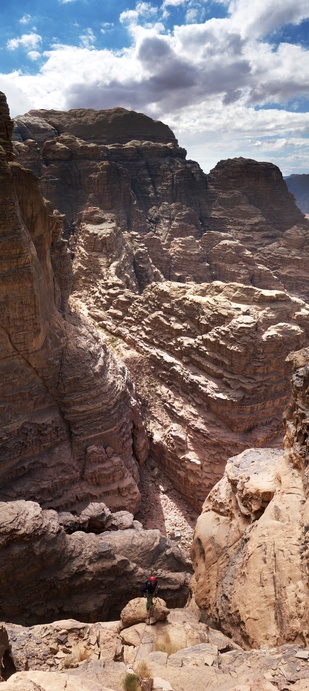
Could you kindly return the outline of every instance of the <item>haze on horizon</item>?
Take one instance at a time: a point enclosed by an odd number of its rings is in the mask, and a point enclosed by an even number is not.
[[[13,0],[0,6],[0,90],[6,94],[12,118],[35,108],[66,110],[73,108],[107,109],[119,106],[145,113],[168,124],[191,159],[196,160],[207,173],[219,160],[238,156],[276,163],[284,174],[309,173],[308,118],[309,92],[309,5],[308,0],[227,0],[160,0],[145,2],[132,0],[30,0]]]

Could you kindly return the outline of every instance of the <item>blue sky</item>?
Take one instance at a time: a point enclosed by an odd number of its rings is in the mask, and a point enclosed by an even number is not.
[[[169,124],[190,158],[198,161],[206,173],[220,160],[239,156],[275,162],[284,174],[309,172],[309,50],[309,0],[189,0],[159,0],[146,2],[133,0],[9,0],[0,5],[0,88],[7,96],[12,117],[34,108],[66,109],[84,107],[103,109],[120,106],[146,113]]]

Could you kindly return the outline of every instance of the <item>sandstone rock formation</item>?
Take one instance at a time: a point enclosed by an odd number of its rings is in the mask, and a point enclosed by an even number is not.
[[[252,446],[279,446],[282,439],[280,422],[289,391],[291,365],[284,360],[290,351],[305,346],[308,337],[309,255],[309,225],[288,192],[279,170],[273,165],[240,158],[221,162],[206,176],[195,162],[186,160],[186,154],[167,127],[140,114],[116,109],[108,111],[35,111],[15,120],[14,143],[17,158],[38,175],[43,193],[65,217],[64,225],[73,257],[72,291],[69,300],[70,307],[91,319],[108,345],[124,360],[136,384],[151,443],[151,453],[191,504],[200,508],[206,493],[222,475],[226,458]]]
[[[231,450],[240,451],[253,446],[264,446],[271,441],[275,446],[282,435],[281,424],[282,411],[290,389],[290,364],[284,361],[294,344],[305,345],[308,340],[308,307],[305,303],[280,291],[268,291],[239,285],[215,282],[198,286],[161,283],[146,289],[127,311],[120,326],[113,334],[130,345],[130,351],[118,344],[118,352],[122,354],[136,381],[138,392],[147,405],[152,454],[187,500],[198,507],[216,479],[220,479]]]
[[[180,147],[169,127],[140,114],[117,108],[108,111],[72,110],[67,113],[56,111],[35,111],[15,120],[14,144],[18,157],[39,176],[44,194],[66,217],[67,226],[77,225],[77,245],[82,256],[94,251],[104,267],[104,255],[108,254],[105,269],[117,261],[116,275],[104,276],[105,289],[113,300],[118,279],[119,287],[130,267],[126,288],[138,292],[151,282],[163,276],[168,280],[201,282],[215,279],[227,281],[234,280],[264,288],[280,288],[284,286],[307,299],[309,294],[306,271],[303,276],[304,286],[294,266],[281,266],[285,251],[292,252],[296,261],[303,255],[304,264],[308,262],[308,224],[289,193],[278,168],[271,163],[259,163],[241,158],[222,161],[206,176],[195,162],[185,160],[186,151]],[[81,287],[76,276],[75,289],[80,293]]]
[[[122,630],[118,621],[87,624],[71,619],[28,628],[6,623],[5,629],[10,645],[11,670],[5,676],[6,681],[2,684],[3,691],[59,691],[67,690],[78,691],[106,691],[110,689],[121,691],[127,670],[147,669],[153,680],[153,691],[169,690],[180,691],[186,689],[224,691],[261,691],[288,690],[307,691],[308,687],[307,664],[307,652],[295,645],[244,652],[229,638],[198,621],[198,614],[187,608],[180,610],[172,610],[167,621],[151,627],[139,624]]]
[[[205,501],[202,513],[197,523],[192,550],[192,557],[195,573],[193,584],[196,601],[201,608],[207,621],[213,625],[218,625],[244,646],[276,645],[286,642],[296,642],[307,645],[309,638],[308,600],[309,593],[307,576],[309,563],[308,534],[309,519],[308,474],[309,349],[294,354],[293,396],[286,414],[285,454],[269,449],[251,449],[229,460],[223,478],[212,490]]]
[[[0,580],[2,585],[0,593],[0,620],[30,625],[50,621],[56,618],[74,617],[89,621],[116,618],[130,597],[139,594],[150,570],[155,567],[160,586],[160,593],[170,607],[184,605],[188,596],[188,583],[191,571],[191,565],[179,548],[171,541],[162,537],[158,529],[143,531],[139,524],[125,530],[106,530],[102,533],[86,533],[80,529],[67,535],[55,510],[43,510],[35,502],[17,501],[0,504]]]
[[[86,505],[91,500],[104,500],[111,508],[136,510],[139,502],[138,465],[147,457],[147,441],[132,382],[124,365],[117,362],[99,334],[87,320],[66,312],[71,279],[70,262],[65,243],[61,238],[62,220],[41,198],[34,174],[10,161],[12,157],[10,138],[12,126],[3,95],[0,102],[0,175],[1,179],[0,254],[0,373],[1,401],[0,500],[26,498],[40,501],[42,505],[71,509]]]
[[[147,616],[147,612],[145,604],[145,598],[135,598],[127,604],[121,612],[121,623],[124,628],[130,627],[143,622],[146,622]],[[154,605],[151,619],[153,624],[159,621],[166,621],[170,612],[166,606],[166,602],[161,598],[157,597]]]

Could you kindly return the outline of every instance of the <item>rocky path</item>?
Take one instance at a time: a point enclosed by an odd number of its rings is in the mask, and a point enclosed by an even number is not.
[[[136,517],[142,523],[144,528],[158,528],[162,534],[174,540],[188,553],[191,547],[194,529],[198,515],[182,498],[178,491],[174,489],[169,479],[164,475],[163,471],[150,460],[140,469],[142,499],[140,509]]]

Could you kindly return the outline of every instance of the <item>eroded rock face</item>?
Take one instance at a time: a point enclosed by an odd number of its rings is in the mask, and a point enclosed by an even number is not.
[[[21,497],[40,501],[45,506],[72,508],[87,504],[91,500],[105,500],[112,508],[136,510],[139,502],[138,464],[147,457],[147,441],[132,382],[124,365],[117,362],[97,331],[86,318],[82,320],[72,312],[68,316],[66,309],[71,280],[70,262],[65,244],[60,237],[62,226],[61,217],[43,201],[32,173],[9,161],[11,157],[10,133],[12,126],[3,97],[0,106],[0,176],[1,182],[0,251],[0,338],[1,436],[0,459],[0,498],[5,501]]]
[[[105,238],[109,245],[96,248],[98,256],[108,254],[110,264],[119,259],[119,249],[121,244],[121,255],[130,266],[134,281],[126,287],[134,292],[162,276],[168,280],[201,282],[212,280],[236,281],[264,288],[286,288],[306,299],[309,295],[309,285],[304,265],[308,265],[308,224],[288,190],[279,170],[275,165],[239,158],[222,161],[206,176],[195,162],[185,160],[186,151],[180,148],[174,135],[168,127],[143,115],[119,108],[105,111],[73,110],[66,113],[58,111],[35,111],[15,120],[14,142],[18,158],[39,176],[44,194],[67,218],[67,224],[76,227],[76,247],[81,254],[88,251],[95,234]],[[112,298],[115,285],[105,277],[105,288]],[[124,280],[126,273],[120,265],[117,278]],[[78,280],[75,285],[78,293],[82,289]]]
[[[221,478],[232,448],[237,453],[251,446],[282,445],[281,413],[290,390],[291,363],[284,361],[295,343],[305,345],[308,337],[308,307],[305,303],[280,291],[265,291],[251,287],[216,282],[199,286],[163,282],[151,286],[128,308],[120,326],[114,332],[114,345],[125,360],[137,384],[137,391],[147,407],[148,429],[151,436],[151,453],[183,495],[197,508],[216,480]],[[130,350],[124,347],[123,343],[130,344]]]
[[[280,419],[288,396],[291,365],[284,360],[290,351],[306,345],[308,334],[308,224],[289,193],[278,169],[273,165],[239,158],[220,162],[207,177],[193,161],[187,161],[172,132],[163,124],[122,109],[105,111],[34,111],[15,122],[14,145],[18,159],[38,174],[44,195],[65,215],[65,230],[72,253],[72,290],[69,300],[71,308],[92,319],[109,346],[128,364],[142,401],[154,458],[161,463],[175,484],[195,507],[200,507],[207,491],[221,477],[227,457],[252,446],[281,445]]]
[[[308,481],[308,453],[307,436],[308,414],[309,350],[304,350],[294,355],[293,397],[286,416],[285,452],[252,449],[228,461],[223,479],[211,491],[204,504],[202,513],[197,522],[192,550],[192,556],[195,573],[193,584],[196,600],[210,623],[218,625],[242,644],[251,646],[272,645],[295,641],[305,645],[308,640],[308,583],[307,576],[309,559],[307,534],[309,522]]]
[[[83,621],[106,620],[118,617],[122,608],[132,596],[139,595],[151,569],[155,568],[159,583],[160,593],[169,606],[183,606],[188,596],[188,583],[191,570],[190,562],[175,544],[162,536],[158,530],[142,530],[140,525],[124,530],[106,530],[100,533],[87,533],[81,530],[66,534],[55,510],[43,510],[34,502],[18,501],[0,504],[1,527],[0,532],[0,575],[2,586],[0,596],[0,620],[29,625],[46,622],[61,618],[76,618]]]
[[[5,624],[6,634],[11,644],[11,659],[16,669],[3,684],[3,691],[80,691],[119,691],[124,685],[125,674],[129,671],[139,674],[142,669],[152,678],[154,691],[193,689],[203,691],[207,688],[217,691],[274,691],[279,689],[307,691],[308,687],[307,666],[309,653],[295,645],[249,651],[244,651],[229,638],[200,622],[189,608],[171,610],[167,621],[148,627],[138,623],[122,630],[119,621],[91,623],[87,624],[71,619],[29,628],[11,624]]]

